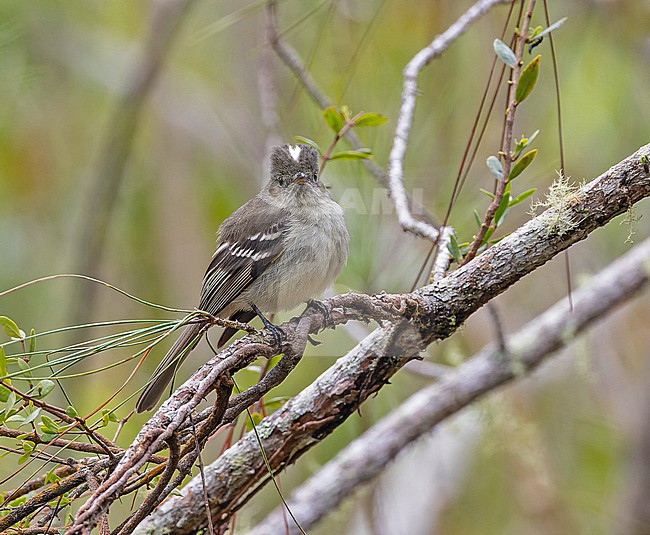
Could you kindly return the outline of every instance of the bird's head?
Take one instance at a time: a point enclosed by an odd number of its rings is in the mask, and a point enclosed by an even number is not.
[[[270,168],[271,182],[283,188],[292,188],[304,186],[314,186],[318,184],[318,161],[319,155],[317,150],[310,146],[303,144],[292,145],[284,144],[273,148],[270,157]]]

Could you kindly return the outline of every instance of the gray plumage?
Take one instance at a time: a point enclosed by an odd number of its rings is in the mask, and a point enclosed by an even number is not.
[[[347,260],[349,237],[342,209],[332,198],[318,176],[318,151],[306,145],[273,147],[270,160],[270,181],[260,193],[239,208],[220,225],[217,234],[217,248],[205,274],[198,308],[215,316],[247,322],[254,318],[253,306],[266,313],[288,310],[320,294],[332,284]],[[154,407],[181,363],[198,342],[202,331],[201,324],[192,324],[185,329],[160,363],[136,404],[136,412],[143,412]],[[226,329],[219,341],[220,346],[236,333],[235,329]]]

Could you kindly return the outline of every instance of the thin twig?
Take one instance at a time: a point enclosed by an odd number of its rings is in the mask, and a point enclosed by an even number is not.
[[[214,527],[211,514],[209,499],[205,477],[204,466],[202,459],[200,445],[196,433],[196,428],[191,415],[190,415],[189,419],[194,438],[196,457],[197,457],[200,476],[202,481],[203,497],[208,527],[208,532],[210,535],[214,535]]]
[[[454,231],[452,227],[443,227],[437,242],[438,251],[436,255],[431,273],[430,282],[436,281],[443,278],[451,263],[452,256],[448,246],[451,240],[454,235]]]
[[[178,465],[180,454],[180,449],[177,436],[171,436],[167,442],[170,453],[162,474],[154,489],[149,493],[143,502],[134,513],[128,519],[115,529],[112,535],[122,535],[131,533],[138,523],[150,513],[158,503],[159,498],[168,482],[170,481]],[[97,487],[91,490],[96,491]]]
[[[517,61],[512,69],[510,80],[504,126],[503,138],[500,152],[503,162],[503,175],[498,179],[494,196],[487,210],[480,228],[473,240],[467,253],[463,259],[462,264],[465,264],[473,259],[482,245],[487,232],[493,223],[494,216],[504,195],[513,161],[511,153],[514,124],[518,103],[515,97],[517,86],[522,70],[525,48],[528,38],[528,31],[536,0],[530,0],[518,35],[515,53]]]

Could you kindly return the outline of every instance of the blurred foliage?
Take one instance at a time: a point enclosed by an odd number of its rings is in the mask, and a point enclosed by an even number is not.
[[[425,527],[408,533],[607,533],[626,530],[623,497],[629,476],[628,453],[638,431],[639,392],[647,390],[650,307],[646,299],[627,307],[532,377],[471,409],[477,431],[466,440],[452,422],[435,434],[425,457],[402,456],[395,468],[421,463],[422,476],[405,484],[392,470],[313,533],[372,533],[376,519],[422,518]],[[161,75],[145,104],[111,222],[100,277],[143,298],[183,309],[194,305],[218,224],[265,183],[265,153],[269,134],[288,141],[301,134],[327,148],[332,135],[321,113],[275,56],[270,58],[277,99],[277,124],[268,129],[261,120],[260,83],[264,3],[259,1],[208,2],[196,0],[175,40]],[[36,277],[72,270],[83,206],[104,143],[109,117],[142,52],[143,37],[158,2],[139,0],[34,0],[0,2],[0,291]],[[551,19],[569,18],[555,34],[559,62],[568,175],[576,181],[593,178],[649,140],[650,5],[636,0],[568,0],[550,3]],[[285,0],[279,3],[280,31],[304,58],[313,77],[337,107],[379,112],[388,118],[387,125],[357,131],[379,165],[385,166],[400,99],[403,67],[410,57],[454,21],[470,3],[451,0]],[[405,173],[408,188],[439,220],[443,216],[504,19],[506,8],[493,10],[423,72]],[[345,208],[352,239],[350,260],[334,289],[368,292],[409,290],[429,246],[401,232],[381,189],[359,161],[331,161],[323,177]],[[540,151],[533,165],[517,181],[522,191],[537,187],[536,199],[548,189],[559,166],[555,94],[547,39],[527,59],[544,55],[536,88],[518,114],[515,138],[540,130],[534,145]],[[346,444],[428,380],[404,371],[355,417],[282,476],[286,493]],[[82,281],[52,281],[0,298],[0,313],[37,332],[64,326],[71,311],[71,290]],[[507,332],[513,331],[567,293],[563,258],[558,258],[495,300]],[[492,189],[492,178],[482,162],[498,150],[501,127],[496,117],[450,220],[463,237],[475,232],[474,210],[484,214],[488,201],[479,188]],[[291,395],[305,386],[367,331],[363,325],[326,333],[274,397]],[[571,250],[572,277],[576,284],[628,249],[627,230],[614,222]],[[456,336],[430,349],[426,358],[451,364],[469,356],[493,338],[493,328],[486,313],[478,312]],[[132,369],[123,367],[65,384],[78,412],[85,414],[112,393]],[[158,315],[103,289],[90,321]],[[237,524],[242,533],[280,500],[269,487],[240,513]],[[440,434],[465,455],[448,471],[435,472]],[[649,236],[650,218],[647,201],[637,208],[637,239]],[[529,218],[523,204],[513,210],[500,232],[509,232]],[[127,445],[143,419],[127,423],[118,442]],[[135,380],[143,382],[163,350],[156,350]],[[183,377],[208,354],[197,349],[182,371]],[[386,533],[405,533],[386,520]],[[539,10],[532,25],[545,25]],[[415,487],[426,500],[411,500]],[[220,442],[205,454],[218,454]]]

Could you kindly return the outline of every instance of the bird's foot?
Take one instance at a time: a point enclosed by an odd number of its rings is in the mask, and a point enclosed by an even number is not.
[[[284,330],[278,326],[275,325],[267,319],[261,311],[254,305],[252,305],[253,310],[258,316],[262,321],[265,327],[270,330],[273,335],[276,344],[279,349],[283,348],[282,347],[282,337],[286,338],[286,334]]]
[[[329,308],[322,302],[314,299],[310,299],[307,303],[307,308],[314,308],[318,310],[323,314],[324,318],[324,327],[329,327],[327,326],[333,327],[334,325],[331,316]]]
[[[278,326],[276,326],[269,322],[265,327],[270,330],[273,335],[276,344],[279,349],[283,348],[282,347],[282,338],[286,338],[286,333],[283,329]]]

